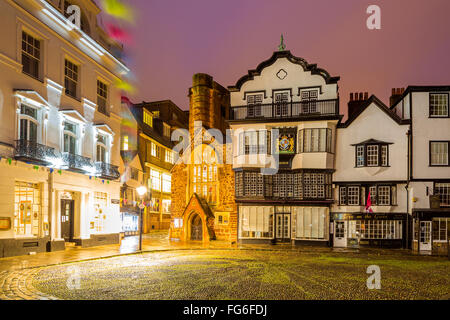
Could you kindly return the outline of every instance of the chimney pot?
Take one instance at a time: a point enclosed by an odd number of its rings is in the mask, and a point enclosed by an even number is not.
[[[361,91],[359,94],[359,99],[360,101],[363,100],[363,94]]]
[[[368,92],[365,92],[364,95],[364,100],[367,100],[368,98]]]
[[[392,90],[391,95],[395,95],[395,88],[392,88]]]
[[[350,101],[353,101],[353,93],[350,93]]]

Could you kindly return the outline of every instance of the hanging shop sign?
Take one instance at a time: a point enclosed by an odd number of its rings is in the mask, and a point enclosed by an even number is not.
[[[111,199],[111,204],[120,204],[120,199]]]

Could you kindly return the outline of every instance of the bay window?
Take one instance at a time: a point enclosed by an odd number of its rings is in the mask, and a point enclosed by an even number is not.
[[[244,132],[240,133],[240,155],[257,154],[267,154],[270,149],[270,132],[267,130],[251,130]]]
[[[298,149],[300,153],[315,152],[331,152],[332,130],[325,128],[315,128],[313,129],[303,129],[299,131],[298,145],[299,145]]]
[[[389,143],[377,141],[372,139],[367,141],[359,144],[353,145],[355,148],[355,167],[368,167],[389,166]]]

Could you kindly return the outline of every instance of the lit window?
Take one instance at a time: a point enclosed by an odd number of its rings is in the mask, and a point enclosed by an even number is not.
[[[106,218],[108,204],[107,197],[107,193],[99,192],[94,192],[94,215],[95,216],[91,217],[90,228],[92,233],[100,233],[104,231],[104,222]]]
[[[128,151],[129,146],[128,145],[129,141],[128,140],[128,136],[124,136],[123,139],[123,149],[124,151]]]
[[[165,152],[165,161],[172,164],[174,163],[174,155],[172,150],[168,149],[166,149]]]
[[[41,44],[39,40],[28,34],[22,31],[22,58],[23,72],[34,77],[35,78],[39,78],[39,73],[41,53]]]
[[[157,191],[161,191],[161,173],[158,171],[151,169],[151,187],[152,189]]]
[[[15,198],[14,223],[14,230],[16,235],[25,236],[39,236],[40,221],[41,215],[41,206],[40,189],[38,184],[23,182],[16,182],[14,194]]]
[[[450,141],[446,141],[438,142],[440,141],[436,141],[434,142],[430,142],[430,165],[432,166],[436,165],[437,166],[441,166],[441,165],[445,166],[449,165],[449,152],[448,154],[449,146]]]
[[[151,143],[151,156],[159,158],[160,156],[161,149],[156,143],[152,142]]]
[[[165,123],[163,125],[163,129],[164,133],[163,131],[164,136],[170,138],[171,132],[171,130],[170,125],[169,125]]]
[[[162,176],[162,184],[163,192],[170,193],[171,191],[171,176],[168,174],[163,173]]]
[[[64,82],[65,88],[65,93],[70,96],[75,98],[77,97],[78,75],[78,66],[70,61],[66,59],[65,60],[65,78]]]
[[[150,125],[148,126],[153,127],[153,114],[150,112],[146,110],[144,110],[143,116],[143,120],[145,124]]]

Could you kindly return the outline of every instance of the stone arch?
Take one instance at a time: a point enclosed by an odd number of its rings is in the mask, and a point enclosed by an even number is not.
[[[202,217],[197,212],[193,212],[190,216],[188,221],[188,231],[187,235],[189,240],[198,240],[202,241],[203,239],[203,225],[204,223]]]

